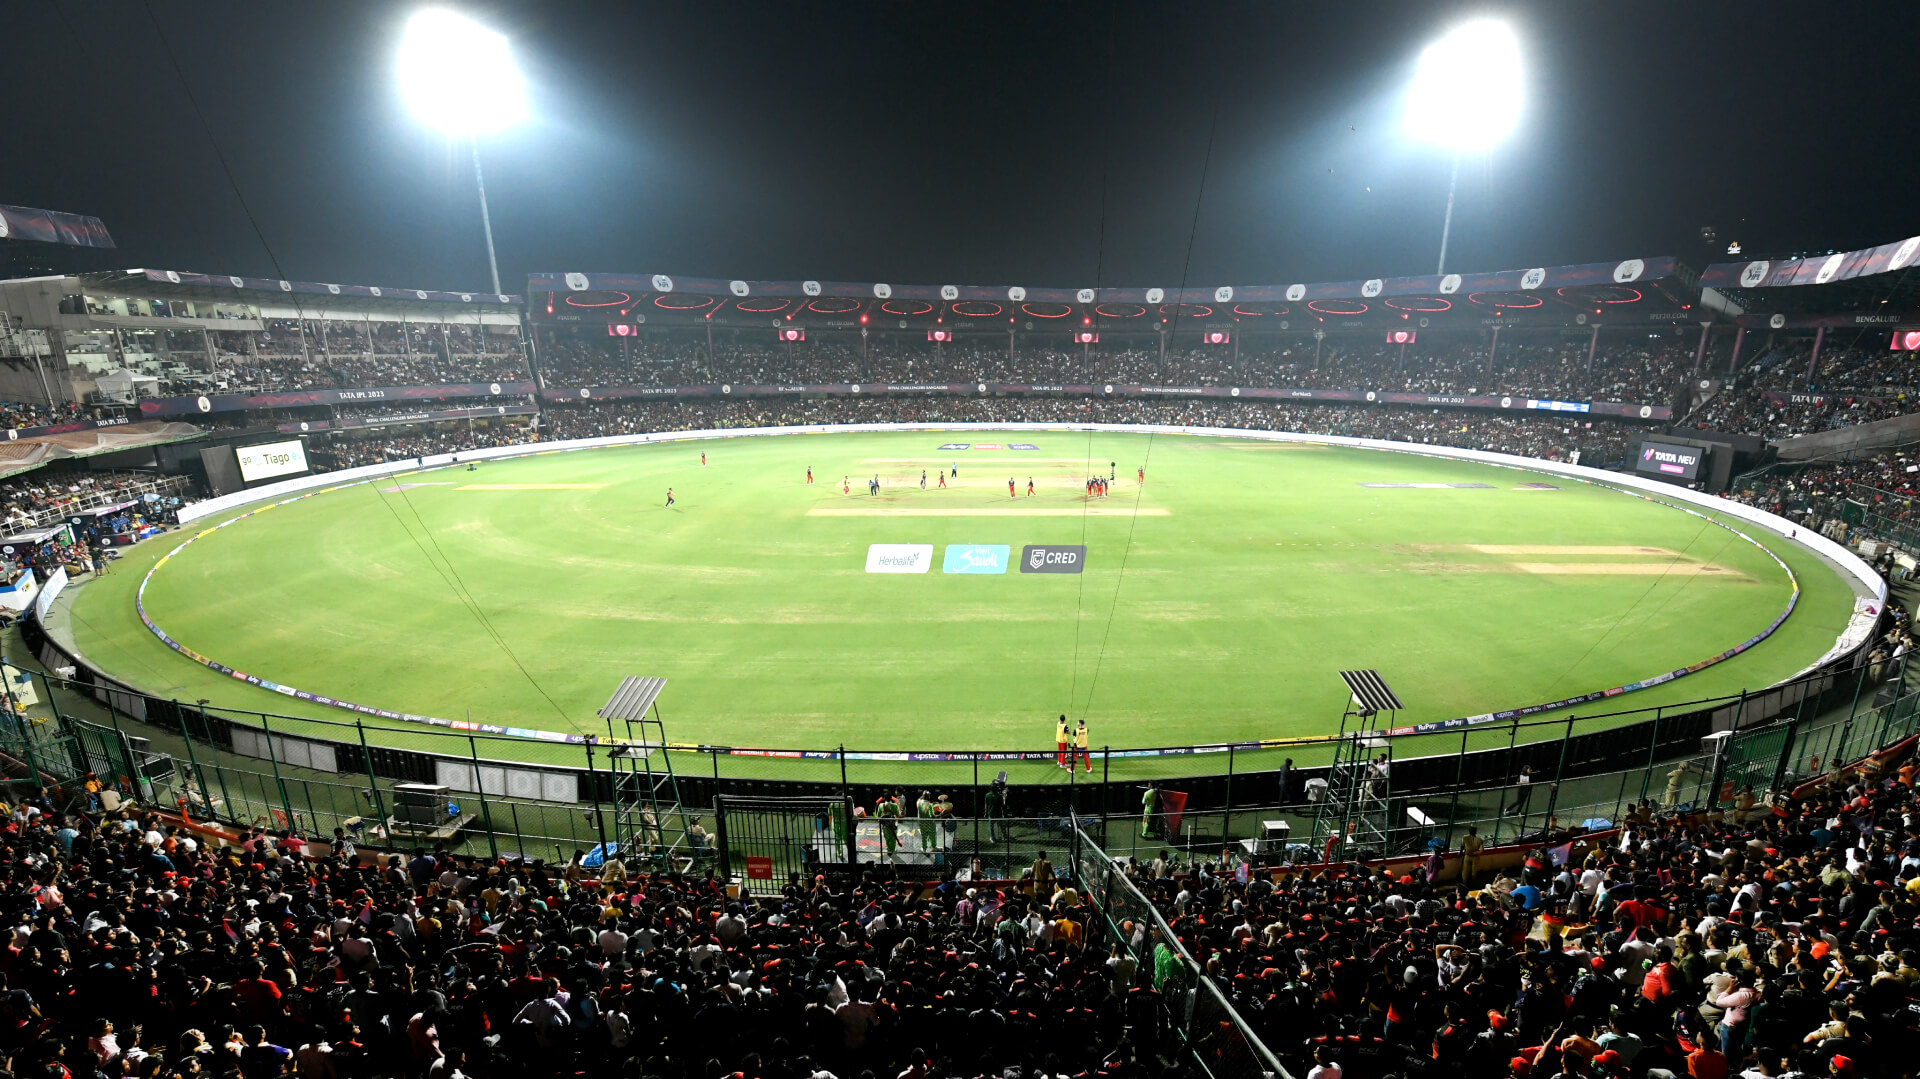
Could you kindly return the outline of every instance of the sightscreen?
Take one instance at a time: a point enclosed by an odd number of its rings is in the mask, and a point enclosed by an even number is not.
[[[308,467],[302,442],[296,439],[247,447],[235,447],[241,478],[249,484],[267,479],[306,472]]]

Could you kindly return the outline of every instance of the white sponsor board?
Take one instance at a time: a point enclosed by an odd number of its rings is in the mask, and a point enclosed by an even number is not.
[[[921,544],[877,543],[869,546],[865,568],[866,573],[916,573],[923,574],[929,572],[933,559],[933,544]]]
[[[308,469],[303,443],[297,439],[288,441],[236,448],[235,452],[241,476],[245,482],[252,483],[265,479],[304,472]]]

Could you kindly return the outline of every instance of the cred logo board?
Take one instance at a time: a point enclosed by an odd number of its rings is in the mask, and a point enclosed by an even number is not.
[[[1020,562],[1021,573],[1083,573],[1087,548],[1083,545],[1063,545],[1053,546],[1029,545],[1024,547]]]

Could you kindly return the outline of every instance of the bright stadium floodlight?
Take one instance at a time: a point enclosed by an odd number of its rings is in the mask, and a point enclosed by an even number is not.
[[[467,137],[472,152],[494,294],[501,294],[500,283],[476,136],[501,130],[525,119],[527,107],[523,80],[513,60],[507,38],[453,11],[436,8],[419,11],[406,23],[399,51],[399,80],[401,93],[410,110],[422,121],[450,138]]]
[[[1457,180],[1460,153],[1486,150],[1508,136],[1516,125],[1521,111],[1523,92],[1519,42],[1510,25],[1494,20],[1476,20],[1456,27],[1421,53],[1408,94],[1404,120],[1411,136],[1452,150],[1453,164],[1438,269],[1442,275]]]

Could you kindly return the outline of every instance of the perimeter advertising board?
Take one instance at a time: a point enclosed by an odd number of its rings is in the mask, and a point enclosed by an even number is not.
[[[234,448],[241,477],[246,483],[250,484],[273,478],[306,472],[308,468],[302,441],[296,439],[286,441]]]

